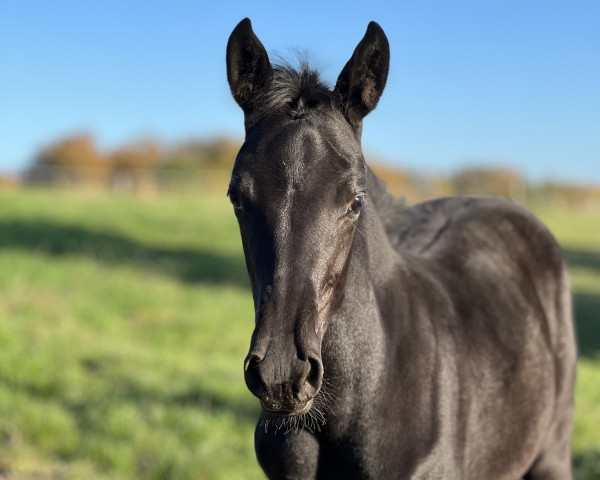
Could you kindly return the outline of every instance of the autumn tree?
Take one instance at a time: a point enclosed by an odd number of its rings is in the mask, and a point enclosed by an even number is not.
[[[25,178],[28,183],[45,184],[76,185],[101,185],[105,183],[110,168],[97,149],[93,138],[87,134],[79,134],[57,142],[41,149],[36,156],[32,167],[26,174]]]

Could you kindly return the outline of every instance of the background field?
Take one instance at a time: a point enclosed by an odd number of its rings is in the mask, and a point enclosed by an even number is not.
[[[252,304],[237,228],[224,194],[165,194],[147,198],[75,191],[25,189],[0,192],[0,479],[244,479],[263,478],[254,458],[252,436],[258,408],[243,382],[242,363],[253,327]],[[578,480],[600,480],[600,210],[537,210],[561,242],[570,267],[581,350],[573,447]]]

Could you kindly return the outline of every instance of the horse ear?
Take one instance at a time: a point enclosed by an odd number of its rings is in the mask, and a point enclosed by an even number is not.
[[[382,28],[375,22],[371,21],[363,38],[357,46],[352,56],[343,69],[338,78],[334,91],[341,97],[343,112],[348,121],[359,135],[362,129],[362,119],[375,108],[384,89],[388,74],[390,53],[388,40]]]
[[[251,112],[257,95],[271,84],[273,74],[271,65],[265,48],[253,32],[251,22],[248,18],[244,18],[235,28],[228,39],[226,56],[227,70],[227,77],[233,97],[247,115]]]

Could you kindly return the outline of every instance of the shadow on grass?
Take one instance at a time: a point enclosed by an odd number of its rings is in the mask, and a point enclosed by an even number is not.
[[[573,297],[574,299],[574,308],[580,355],[588,357],[594,357],[600,354],[600,295],[596,295],[592,293],[585,293],[575,292]],[[569,268],[583,268],[593,271],[600,284],[600,252],[587,250],[567,249],[562,250]]]
[[[596,451],[588,451],[575,454],[573,458],[574,471],[576,480],[600,480],[600,452]]]
[[[227,284],[248,288],[249,283],[241,249],[239,256],[227,256],[215,252],[196,249],[172,249],[143,244],[124,236],[113,233],[90,230],[74,226],[40,222],[30,223],[14,221],[0,221],[0,248],[20,248],[55,256],[81,255],[90,257],[99,262],[110,264],[128,264],[141,269],[168,274],[188,283],[203,282],[218,284]],[[575,315],[581,356],[592,356],[600,352],[600,295],[577,292],[574,296]],[[600,282],[600,252],[584,250],[565,249],[564,254],[569,267],[590,269],[597,273]]]
[[[90,257],[99,262],[110,264],[127,264],[143,269],[172,275],[186,282],[206,282],[218,284],[229,284],[248,288],[249,284],[243,256],[227,256],[210,251],[191,249],[168,249],[144,244],[114,233],[89,230],[80,227],[41,222],[29,223],[14,221],[0,221],[0,248],[15,248],[26,249],[53,256],[72,256],[81,255]]]
[[[600,352],[600,296],[589,294],[576,293],[574,296],[574,306],[579,349],[580,356],[592,357],[596,358]]]
[[[578,250],[567,248],[562,250],[566,261],[569,267],[590,269],[595,271],[600,277],[600,252],[587,250]]]

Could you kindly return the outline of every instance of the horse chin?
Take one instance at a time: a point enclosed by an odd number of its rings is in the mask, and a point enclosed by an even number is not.
[[[291,417],[300,416],[306,414],[311,409],[313,405],[314,399],[311,399],[303,405],[298,408],[291,410],[282,408],[280,409],[274,409],[263,404],[261,404],[263,410],[269,414],[284,417]]]

